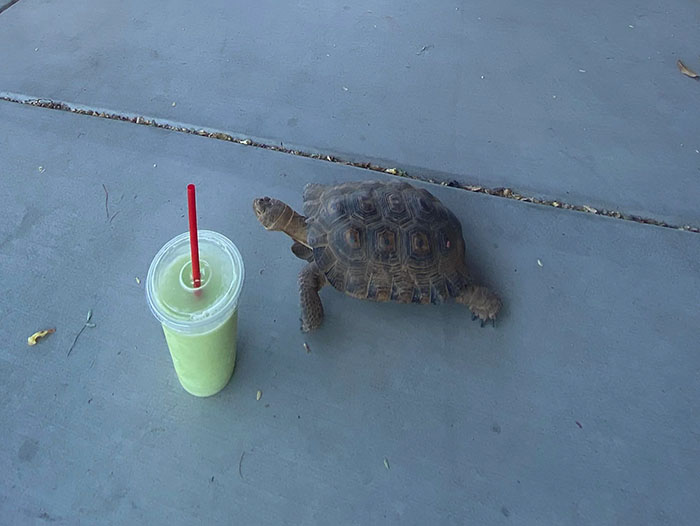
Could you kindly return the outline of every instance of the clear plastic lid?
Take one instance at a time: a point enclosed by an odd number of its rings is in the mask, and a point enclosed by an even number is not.
[[[215,328],[227,319],[237,307],[244,281],[244,264],[240,253],[235,245],[226,237],[213,231],[199,230],[198,235],[201,273],[201,287],[194,289],[191,277],[191,263],[189,239],[189,233],[185,232],[172,239],[162,247],[151,262],[146,282],[146,293],[149,306],[154,315],[161,323],[178,332],[195,333],[206,332]]]

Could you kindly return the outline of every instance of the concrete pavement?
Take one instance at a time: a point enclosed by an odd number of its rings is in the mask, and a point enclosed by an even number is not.
[[[469,258],[480,277],[502,294],[505,306],[496,328],[479,328],[464,307],[379,304],[351,299],[329,288],[321,292],[327,319],[311,336],[300,333],[296,275],[301,266],[284,234],[266,232],[252,215],[252,198],[271,194],[301,209],[301,189],[306,182],[390,179],[390,175],[159,128],[0,101],[0,281],[0,440],[0,522],[11,524],[557,524],[693,524],[700,511],[700,417],[699,412],[700,234],[488,196],[415,180],[446,203],[463,223]],[[691,58],[695,4],[678,1],[657,12],[633,3],[555,9],[546,1],[523,7],[388,5],[307,3],[232,8],[222,2],[196,8],[182,4],[22,2],[0,14],[0,42],[13,52],[4,57],[0,90],[177,121],[307,148],[480,183],[519,188],[541,195],[697,224],[698,183],[697,121],[689,110],[699,84],[671,69],[678,49]],[[239,353],[233,380],[218,396],[201,400],[186,394],[177,381],[160,327],[147,308],[143,285],[150,260],[162,244],[187,228],[185,185],[198,184],[199,227],[223,232],[240,248],[248,271],[240,314]],[[610,51],[643,78],[625,75],[626,67],[590,66]],[[50,326],[57,330],[33,348],[26,345],[27,335]],[[85,330],[66,356],[89,310],[96,326]],[[661,53],[644,63],[647,47]],[[341,53],[331,63],[319,51]],[[494,136],[494,150],[477,141]],[[477,90],[494,73],[499,81]],[[605,44],[580,46],[589,37]],[[543,87],[556,86],[556,100]]]

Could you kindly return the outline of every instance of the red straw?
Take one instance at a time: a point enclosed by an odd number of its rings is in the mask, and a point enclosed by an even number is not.
[[[199,255],[198,244],[197,217],[196,211],[195,188],[194,184],[189,184],[187,188],[188,198],[189,228],[192,266],[192,276],[194,288],[199,288],[201,285],[201,281]]]

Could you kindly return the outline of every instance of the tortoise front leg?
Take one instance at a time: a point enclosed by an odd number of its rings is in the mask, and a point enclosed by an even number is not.
[[[327,282],[324,274],[318,268],[315,262],[311,262],[304,267],[301,271],[298,279],[300,295],[301,317],[301,330],[307,332],[316,329],[321,325],[324,313],[321,301],[318,292]]]

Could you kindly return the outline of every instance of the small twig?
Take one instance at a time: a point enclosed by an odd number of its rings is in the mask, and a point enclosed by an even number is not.
[[[83,326],[77,334],[74,339],[67,353],[69,357],[80,336],[86,328],[93,328],[97,326],[90,322],[92,315],[92,310],[90,309],[87,314],[86,320]]]
[[[85,324],[80,330],[75,337],[67,353],[67,356],[71,356],[70,355],[78,339],[83,332],[87,326],[87,324]]]
[[[102,184],[105,194],[105,209],[107,220],[110,221],[110,215],[108,207],[109,194],[105,184]]]
[[[109,221],[110,225],[112,221],[117,215],[118,215],[120,211],[115,212],[110,218]]]
[[[241,480],[243,480],[242,471],[242,464],[243,458],[245,454],[245,452],[244,450],[241,454],[239,462],[238,470]]]

